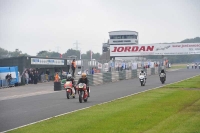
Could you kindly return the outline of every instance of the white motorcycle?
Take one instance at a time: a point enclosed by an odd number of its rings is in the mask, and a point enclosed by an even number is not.
[[[146,80],[145,76],[144,75],[140,75],[139,78],[141,85],[141,86],[145,86]]]
[[[160,76],[160,80],[162,84],[164,84],[166,80],[166,79],[165,75],[166,77],[165,73],[161,73]]]

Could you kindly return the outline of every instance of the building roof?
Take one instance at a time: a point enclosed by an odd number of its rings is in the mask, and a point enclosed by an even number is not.
[[[139,33],[135,31],[125,30],[120,30],[118,31],[111,31],[108,33],[115,32],[134,32]]]
[[[19,56],[17,57],[10,57],[0,58],[0,60],[3,59],[10,59],[23,58],[28,58],[26,57],[31,58],[36,58],[49,59],[58,59],[62,60],[67,58],[62,58],[56,57],[58,58],[52,57],[45,57],[31,56]]]

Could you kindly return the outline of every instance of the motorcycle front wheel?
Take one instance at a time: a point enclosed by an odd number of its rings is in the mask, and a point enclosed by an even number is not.
[[[82,103],[83,96],[83,92],[81,90],[79,93],[79,102]]]
[[[141,86],[143,86],[143,82],[141,80]]]

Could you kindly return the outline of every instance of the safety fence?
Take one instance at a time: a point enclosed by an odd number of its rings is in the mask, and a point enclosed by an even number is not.
[[[5,79],[0,79],[0,88],[4,88],[13,87],[15,86],[14,80],[15,82],[16,78],[14,78],[9,81]]]
[[[139,75],[141,71],[141,69],[138,69],[134,70],[130,70],[116,71],[112,72],[98,73],[91,75],[87,75],[89,81],[89,85],[93,86],[94,85],[98,85],[110,82],[113,82],[127,79],[131,79],[139,77]],[[145,71],[148,76],[158,74],[161,69],[160,67],[157,67],[153,68],[149,68],[145,69]],[[78,76],[76,76],[75,80],[77,83],[78,79],[81,77],[79,74]]]

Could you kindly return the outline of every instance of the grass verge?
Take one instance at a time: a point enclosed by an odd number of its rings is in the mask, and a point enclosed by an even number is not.
[[[142,93],[105,104],[100,105],[96,105],[88,109],[80,111],[59,117],[55,118],[32,125],[15,130],[9,132],[12,133],[72,133],[122,133],[162,133],[200,133],[200,76],[194,78],[160,88]]]
[[[167,68],[170,69],[178,69],[187,68],[187,64],[173,64],[172,63],[171,68]]]

